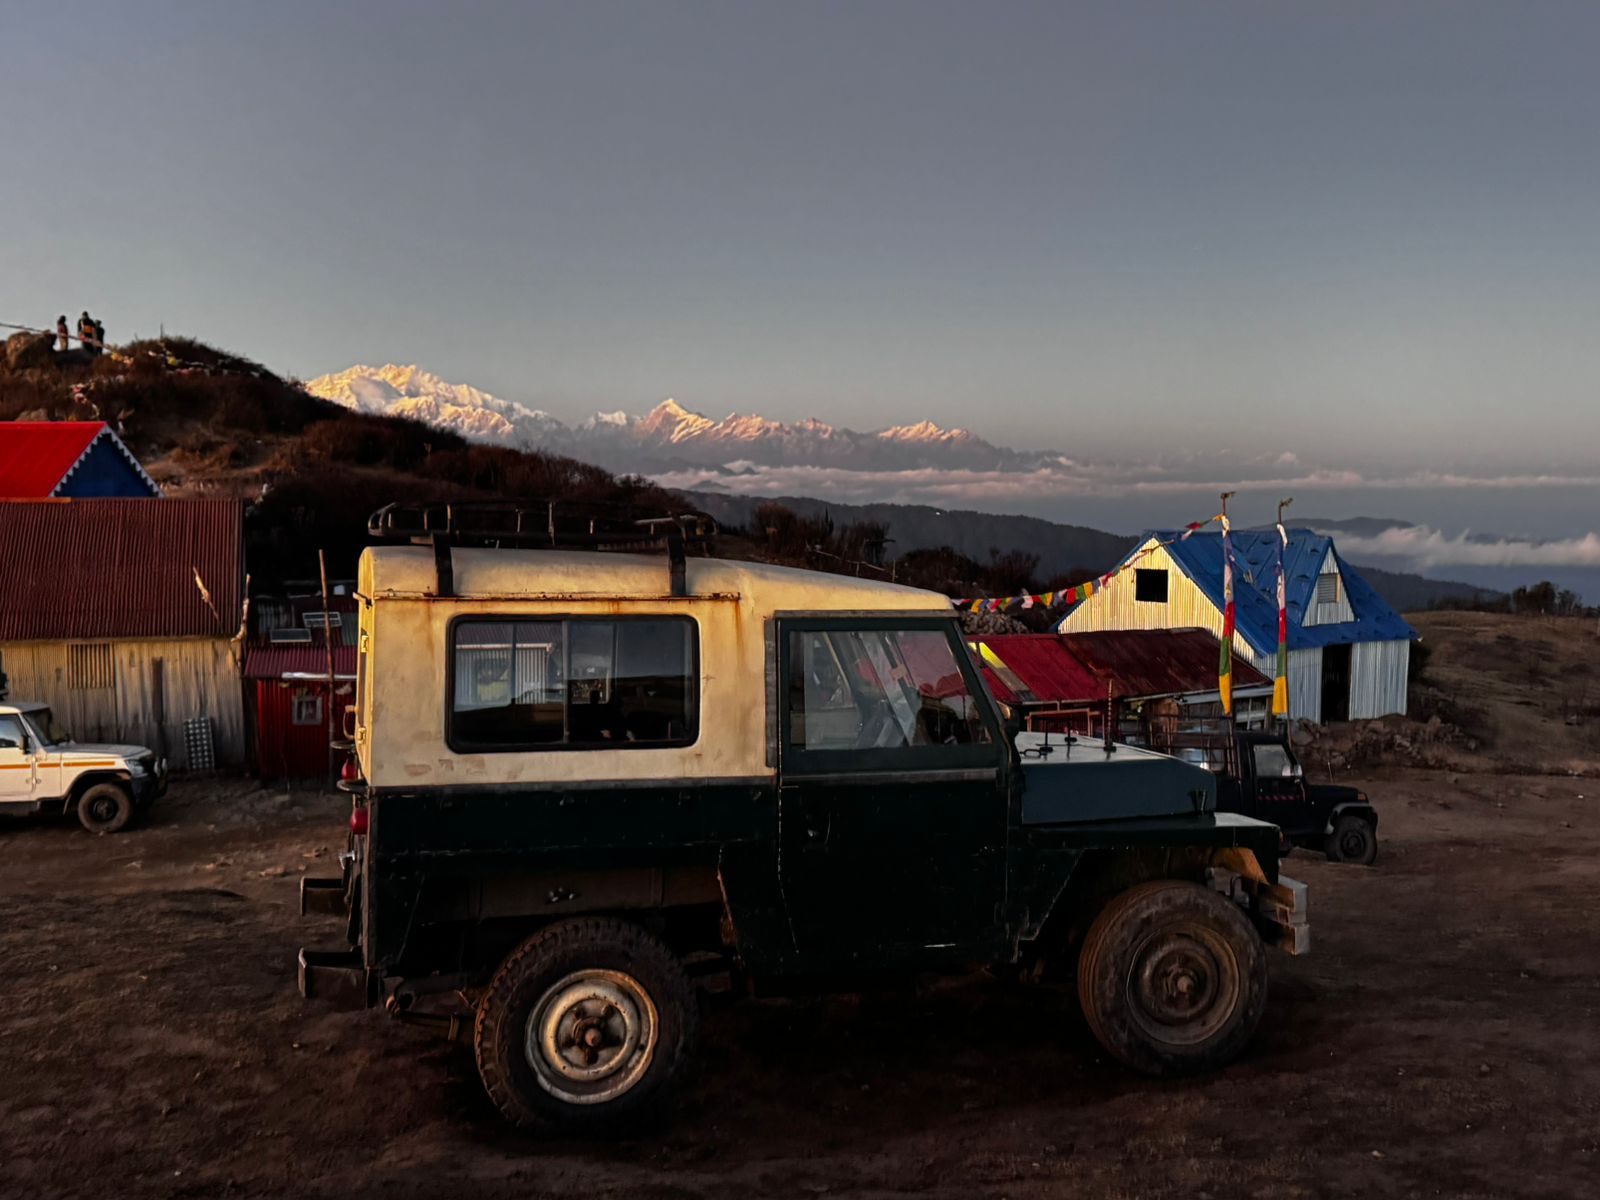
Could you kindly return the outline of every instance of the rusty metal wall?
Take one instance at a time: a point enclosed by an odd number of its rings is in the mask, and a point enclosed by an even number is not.
[[[245,731],[240,667],[236,650],[225,638],[112,641],[106,643],[14,642],[0,645],[11,698],[48,702],[75,738],[85,741],[132,743],[162,749],[176,768],[184,768],[183,721],[197,716],[211,717],[218,763],[230,766],[242,765],[245,755]],[[110,644],[114,663],[111,687],[75,687],[69,663],[73,644]]]

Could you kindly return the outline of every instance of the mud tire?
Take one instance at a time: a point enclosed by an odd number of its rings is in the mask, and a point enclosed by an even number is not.
[[[1098,915],[1088,931],[1079,957],[1078,994],[1088,1026],[1101,1045],[1124,1065],[1151,1075],[1181,1075],[1217,1068],[1233,1059],[1252,1037],[1264,1009],[1267,989],[1265,952],[1259,936],[1237,905],[1203,885],[1177,879],[1142,883],[1115,897]]]
[[[1351,814],[1339,817],[1325,840],[1325,854],[1330,861],[1372,866],[1377,856],[1377,840],[1376,831],[1371,822],[1363,817]]]
[[[87,831],[98,834],[120,833],[130,822],[134,814],[134,802],[128,790],[115,783],[106,782],[93,785],[85,790],[77,801],[76,810],[79,821]]]
[[[478,1004],[474,1030],[474,1052],[481,1080],[491,1100],[506,1119],[519,1127],[577,1133],[610,1132],[640,1123],[664,1099],[690,1057],[698,1022],[697,1000],[687,974],[673,952],[657,938],[636,925],[609,918],[576,918],[548,926],[526,940],[504,960]],[[565,1069],[540,1032],[561,1027],[560,1010],[576,1014],[605,1005],[577,998],[590,986],[624,996],[629,1019],[613,1018],[616,1028],[647,1026],[650,1047],[633,1052],[611,1078],[622,1089],[612,1096],[602,1086],[576,1100],[558,1091],[595,1086],[589,1081],[569,1082],[559,1071],[583,1072],[587,1067],[568,1063]],[[603,1048],[599,1067],[607,1065]]]

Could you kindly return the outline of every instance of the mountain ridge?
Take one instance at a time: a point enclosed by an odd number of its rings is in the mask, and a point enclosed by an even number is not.
[[[571,425],[541,409],[487,393],[466,384],[452,384],[420,367],[386,364],[381,367],[358,365],[310,380],[303,386],[313,395],[362,413],[410,417],[488,444],[580,455],[611,470],[648,474],[698,467],[726,468],[730,461],[777,466],[798,461],[821,466],[883,470],[928,468],[1024,469],[1061,458],[1047,453],[1026,453],[991,444],[965,428],[946,428],[928,420],[862,432],[834,425],[810,416],[790,423],[736,410],[719,420],[667,398],[639,417],[620,410],[597,413]]]

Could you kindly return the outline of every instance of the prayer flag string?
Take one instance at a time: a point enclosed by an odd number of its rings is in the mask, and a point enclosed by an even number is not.
[[[1024,610],[1040,607],[1048,609],[1058,606],[1069,607],[1105,588],[1119,575],[1135,567],[1138,562],[1157,551],[1187,539],[1208,525],[1224,519],[1223,514],[1218,514],[1204,520],[1188,523],[1179,536],[1152,543],[1112,569],[1096,578],[1067,588],[1041,593],[989,598],[971,597],[953,599],[952,603],[958,609],[976,614],[1008,611],[1014,607]]]

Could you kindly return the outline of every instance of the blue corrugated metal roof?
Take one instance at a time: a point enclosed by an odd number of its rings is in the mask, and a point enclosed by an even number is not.
[[[1415,638],[1413,630],[1338,554],[1330,537],[1304,529],[1291,530],[1285,555],[1286,605],[1289,615],[1289,649]],[[1276,531],[1238,531],[1230,533],[1236,562],[1235,585],[1236,629],[1260,655],[1274,652],[1277,642],[1276,559],[1278,541]],[[1201,532],[1167,547],[1173,559],[1219,609],[1223,606],[1221,532]],[[1336,624],[1303,625],[1305,613],[1314,596],[1316,580],[1328,555],[1333,554],[1344,582],[1344,592],[1356,619]],[[1141,547],[1152,537],[1165,542],[1178,537],[1181,531],[1147,531],[1137,545]]]

